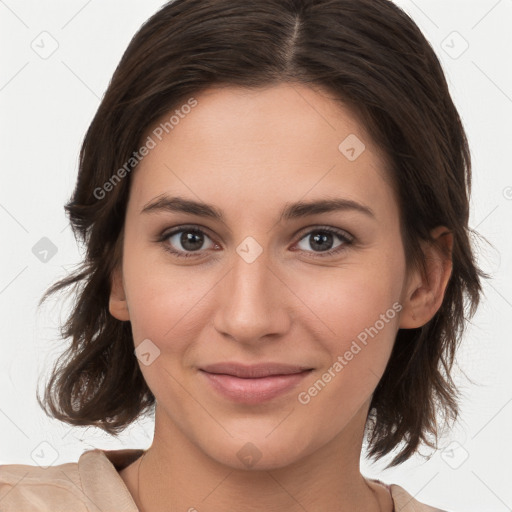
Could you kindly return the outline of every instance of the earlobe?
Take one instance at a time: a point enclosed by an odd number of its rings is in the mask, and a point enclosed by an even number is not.
[[[115,318],[122,321],[129,321],[130,317],[122,277],[121,269],[118,266],[113,272],[111,278],[111,290],[109,300],[109,313]]]
[[[407,329],[421,327],[431,320],[441,306],[452,270],[453,235],[445,226],[438,226],[431,233],[435,243],[423,243],[423,250],[425,257],[426,275],[419,269],[415,270],[406,290],[403,300],[403,310],[401,314],[399,327]]]

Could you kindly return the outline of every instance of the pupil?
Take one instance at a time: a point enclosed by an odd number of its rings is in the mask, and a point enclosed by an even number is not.
[[[326,242],[328,238],[330,238],[333,236],[330,234],[323,234],[319,235],[317,234],[313,236],[313,238],[314,242],[310,245],[315,249],[315,245],[320,245]],[[323,248],[320,246],[320,250],[321,249]],[[325,249],[326,249],[326,247],[322,247]]]
[[[202,246],[203,242],[203,237],[199,233],[189,232],[184,232],[181,237],[180,241],[183,247],[187,250],[198,250]]]

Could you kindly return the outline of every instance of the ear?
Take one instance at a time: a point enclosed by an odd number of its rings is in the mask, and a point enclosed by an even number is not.
[[[122,272],[120,266],[118,265],[113,272],[111,276],[111,289],[109,301],[109,311],[112,316],[122,321],[129,321],[130,317],[122,277]]]
[[[439,226],[430,232],[435,243],[427,242],[422,243],[425,260],[427,275],[424,275],[421,268],[413,271],[407,282],[402,298],[403,309],[401,313],[399,327],[407,329],[421,327],[431,320],[442,304],[445,292],[452,270],[452,260],[453,236],[449,229],[443,226]]]

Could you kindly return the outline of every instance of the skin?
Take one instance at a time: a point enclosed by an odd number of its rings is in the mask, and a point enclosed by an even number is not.
[[[236,509],[240,511],[392,511],[392,499],[385,488],[362,477],[359,464],[365,423],[372,395],[386,366],[398,329],[418,327],[429,321],[440,307],[451,271],[451,261],[432,245],[424,245],[428,268],[428,279],[415,269],[407,275],[396,198],[385,171],[385,159],[350,110],[317,89],[297,84],[283,84],[251,91],[231,86],[211,88],[197,96],[198,105],[145,157],[134,172],[125,221],[122,264],[113,273],[109,312],[117,319],[131,322],[135,347],[148,338],[161,352],[149,365],[139,364],[145,380],[157,399],[154,440],[146,455],[120,472],[140,511],[187,510],[193,507],[200,512]],[[306,365],[315,369],[297,389],[258,405],[237,404],[216,393],[198,372],[198,366],[225,361],[237,361],[249,364],[267,361]],[[396,301],[403,307],[308,404],[299,403],[297,394],[310,388],[356,340],[358,334],[374,324]],[[278,222],[279,211],[286,203],[338,197],[349,198],[372,208],[375,219],[355,211],[330,212]],[[156,211],[141,214],[143,207],[163,193],[212,204],[224,213],[224,222],[186,213]],[[162,232],[185,225],[197,226],[206,234],[198,252],[183,246],[178,235],[161,242],[154,241]],[[313,236],[322,225],[349,232],[356,240],[336,255],[320,256],[345,242],[334,235],[316,251]],[[356,134],[367,148],[352,162],[337,147],[350,134]],[[249,265],[235,249],[250,235],[264,251]],[[249,469],[236,454],[248,442],[256,446],[262,457]],[[431,233],[451,251],[452,235],[441,225]],[[165,246],[200,256],[180,258],[164,250]],[[140,469],[140,497],[137,493],[137,477]]]

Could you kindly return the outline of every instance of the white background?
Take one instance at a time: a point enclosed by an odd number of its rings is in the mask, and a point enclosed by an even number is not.
[[[38,448],[55,455],[53,464],[74,462],[85,449],[147,448],[151,444],[153,424],[149,419],[131,426],[117,439],[93,428],[75,428],[46,417],[34,398],[39,379],[44,384],[51,365],[64,349],[64,342],[59,340],[57,328],[67,309],[57,301],[37,309],[37,302],[46,288],[71,270],[81,257],[62,208],[74,188],[80,144],[120,57],[140,25],[164,3],[160,1],[67,0],[63,1],[0,0],[0,103],[1,109],[0,212],[1,244],[0,259],[0,433],[0,463],[36,464],[31,455]],[[382,471],[383,464],[372,465],[362,459],[362,474],[403,486],[420,501],[454,512],[512,511],[512,449],[509,440],[512,423],[512,343],[508,321],[512,316],[512,245],[509,226],[512,215],[512,177],[510,160],[512,99],[511,43],[512,0],[401,0],[396,2],[414,19],[433,46],[445,69],[453,98],[463,120],[472,150],[474,183],[470,224],[493,245],[478,242],[478,262],[494,279],[484,282],[485,297],[464,338],[455,377],[464,395],[459,422],[428,461],[417,456],[396,469]],[[31,250],[42,237],[48,237],[58,250],[45,264]],[[49,58],[41,58],[31,46],[44,46],[48,52],[52,44],[59,46]],[[469,47],[459,57],[466,40]]]

